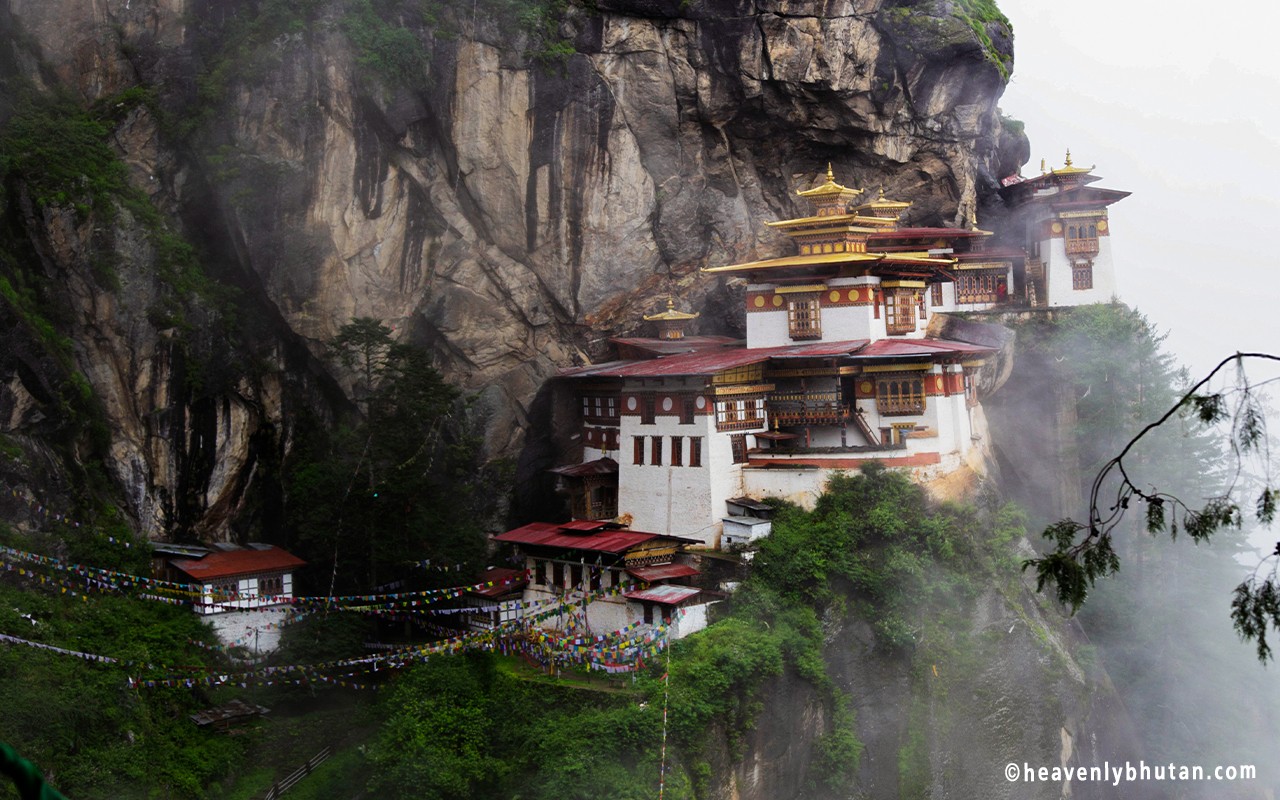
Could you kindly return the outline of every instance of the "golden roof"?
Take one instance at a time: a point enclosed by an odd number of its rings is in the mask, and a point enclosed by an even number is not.
[[[1071,175],[1086,174],[1092,172],[1096,165],[1086,168],[1082,168],[1073,166],[1070,150],[1067,149],[1065,157],[1065,166],[1061,168],[1050,169],[1049,174],[1058,175]],[[1043,161],[1042,163],[1042,171],[1043,169]]]
[[[694,313],[680,312],[675,310],[675,305],[674,298],[669,297],[667,301],[667,307],[666,311],[653,315],[644,315],[643,320],[649,322],[660,321],[685,321],[694,319],[698,317],[700,313]]]
[[[912,202],[888,200],[885,196],[884,188],[881,186],[877,199],[871,201],[854,207],[853,212],[856,213],[860,210],[866,209],[874,211],[903,211],[911,206]]]
[[[829,197],[844,197],[851,198],[863,193],[861,189],[851,189],[835,182],[831,165],[829,162],[825,182],[820,186],[807,190],[797,192],[797,196],[814,199],[823,199]]]
[[[886,257],[881,253],[842,252],[838,253],[790,256],[716,267],[704,268],[700,271],[707,273],[745,272],[780,267],[791,267],[836,265],[844,263],[861,263],[878,261]]]
[[[790,235],[799,235],[818,232],[842,232],[846,231],[863,232],[879,232],[879,228],[893,224],[894,220],[880,217],[860,216],[854,212],[845,214],[824,216],[813,216],[783,220],[764,222],[767,227],[786,229],[814,225],[828,226],[821,229],[797,231]],[[868,228],[863,231],[858,230],[859,226]]]

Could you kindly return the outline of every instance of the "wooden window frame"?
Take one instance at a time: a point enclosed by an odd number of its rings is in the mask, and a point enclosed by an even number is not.
[[[691,436],[689,439],[689,467],[702,467],[702,453],[703,437],[699,436]]]
[[[647,392],[640,395],[640,423],[647,425],[655,424],[656,416],[656,395],[651,392]]]
[[[820,339],[822,335],[821,326],[821,302],[818,293],[789,295],[787,301],[788,325],[789,335],[792,340],[807,340]]]
[[[878,377],[876,383],[876,405],[878,413],[883,416],[917,416],[923,414],[927,408],[926,377],[925,373],[892,373]]]
[[[650,463],[654,466],[659,466],[663,465],[663,437],[659,435],[649,437],[651,441],[650,454]]]
[[[930,303],[932,307],[943,306],[943,287],[941,282],[936,282],[930,285]]]
[[[1078,291],[1093,290],[1093,261],[1084,261],[1082,262],[1073,262],[1071,267],[1072,273],[1072,289]]]
[[[633,465],[645,465],[645,460],[644,456],[645,450],[645,436],[633,436]]]
[[[694,424],[696,416],[696,397],[693,395],[686,395],[681,398],[681,403],[679,424]]]
[[[748,459],[747,457],[746,434],[735,434],[731,436],[731,449],[734,464],[739,464],[746,463]]]
[[[674,435],[670,437],[670,466],[677,467],[683,466],[683,437]]]
[[[918,326],[916,311],[915,292],[908,289],[890,289],[884,293],[885,321],[887,333],[891,335],[901,335],[915,332]]]

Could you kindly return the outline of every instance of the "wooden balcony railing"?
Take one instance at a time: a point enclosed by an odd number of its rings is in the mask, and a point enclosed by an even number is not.
[[[1069,255],[1096,255],[1099,251],[1099,239],[1095,237],[1093,238],[1084,238],[1066,239],[1066,253]]]
[[[770,419],[779,425],[838,424],[848,419],[850,410],[842,402],[838,391],[820,392],[773,393],[769,398],[768,405]]]

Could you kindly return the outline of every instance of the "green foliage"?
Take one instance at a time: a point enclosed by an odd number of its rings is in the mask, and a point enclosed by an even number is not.
[[[114,199],[127,191],[125,168],[107,144],[110,129],[98,116],[85,110],[71,96],[58,94],[50,96],[29,94],[21,98],[14,114],[6,124],[0,139],[0,175],[24,182],[37,208],[73,207],[82,218],[96,210],[109,216],[114,213]]]
[[[357,53],[357,63],[371,70],[390,85],[420,85],[426,65],[425,49],[413,32],[405,27],[385,21],[376,10],[372,0],[353,0],[342,19],[342,27]],[[426,21],[420,17],[419,24]]]
[[[242,756],[240,742],[196,728],[186,717],[206,703],[196,690],[168,689],[133,690],[126,685],[126,671],[118,666],[97,664],[16,645],[0,648],[0,727],[8,741],[45,770],[68,797],[204,797],[204,788]],[[0,631],[51,645],[148,663],[213,666],[214,655],[191,647],[186,640],[212,641],[212,634],[188,609],[120,597],[64,593],[55,585],[52,593],[37,584],[26,590],[0,582]]]
[[[1006,554],[1009,539],[1021,534],[1021,521],[1016,512],[1005,510],[998,517],[999,544],[993,545],[982,529],[988,525],[973,509],[951,506],[929,509],[922,490],[903,474],[872,463],[856,475],[835,475],[812,513],[784,507],[756,557],[753,577],[792,603],[824,609],[841,596],[868,605],[875,628],[883,643],[898,647],[910,645],[916,636],[910,613],[933,594],[972,594],[969,574],[991,572],[994,554]],[[938,569],[946,565],[965,565],[966,569]]]
[[[660,707],[637,705],[630,694],[612,695],[525,682],[498,668],[499,658],[485,654],[433,656],[400,677],[385,701],[390,720],[368,753],[373,775],[369,787],[379,798],[421,798],[507,797],[522,800],[573,800],[604,797],[635,800],[652,797],[657,773],[662,720]],[[688,790],[678,778],[668,783],[668,794],[674,798],[688,798]]]
[[[988,26],[993,25],[1003,29],[1004,36],[1010,39],[1012,35],[1012,27],[1009,21],[992,0],[956,0],[953,11],[954,15],[968,25],[983,46],[988,58],[996,67],[1006,81],[1010,78],[1012,67],[1012,53],[1004,53],[996,47],[991,37]]]
[[[480,524],[487,516],[498,493],[499,466],[481,463],[478,424],[457,391],[443,381],[424,350],[392,341],[390,329],[372,319],[357,319],[345,326],[331,344],[331,353],[358,375],[356,395],[365,415],[353,425],[327,430],[312,422],[301,423],[294,458],[286,465],[287,523],[290,542],[313,564],[339,565],[337,577],[340,587],[357,590],[411,575],[406,564],[423,559],[480,566],[486,554]],[[431,574],[428,579],[449,580],[454,576]]]

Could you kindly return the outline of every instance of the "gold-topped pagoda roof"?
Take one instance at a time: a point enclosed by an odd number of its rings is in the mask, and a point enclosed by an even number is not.
[[[799,255],[774,258],[717,267],[704,268],[700,271],[707,273],[719,273],[746,272],[777,268],[838,265],[845,263],[860,263],[877,262],[884,258],[886,254],[878,253],[842,252],[836,253]]]
[[[811,216],[784,220],[770,221],[765,222],[766,226],[774,228],[787,229],[815,225],[830,226],[830,230],[824,229],[820,231],[803,231],[799,233],[828,232],[851,230],[855,232],[878,232],[880,228],[894,224],[895,220],[877,217],[861,216],[855,213],[823,216]],[[867,229],[859,231],[859,226]]]
[[[693,313],[683,312],[675,310],[675,303],[674,298],[669,297],[667,301],[667,307],[665,311],[654,315],[644,315],[643,320],[647,322],[681,322],[695,319],[701,315],[697,312]]]
[[[906,201],[897,201],[886,198],[884,190],[882,186],[876,199],[859,205],[850,210],[855,215],[864,210],[870,211],[874,214],[886,212],[898,212],[893,216],[894,220],[913,203]]]
[[[819,186],[814,188],[797,192],[797,196],[813,199],[822,199],[834,197],[852,198],[862,194],[863,190],[849,188],[835,182],[832,168],[830,162],[827,169],[825,182]]]
[[[1060,176],[1065,176],[1087,174],[1092,172],[1096,165],[1084,168],[1074,166],[1072,162],[1071,151],[1067,149],[1065,157],[1065,165],[1061,168],[1054,168],[1049,170],[1048,174]]]

